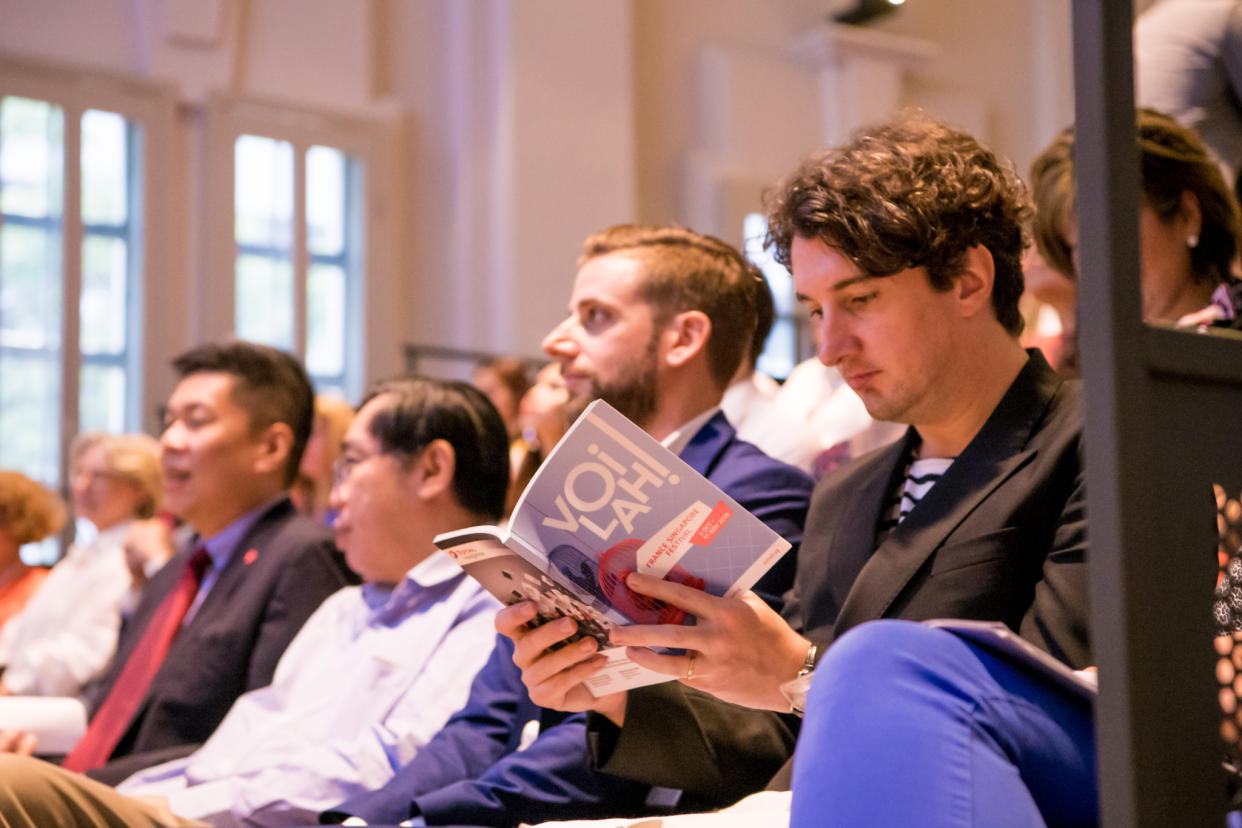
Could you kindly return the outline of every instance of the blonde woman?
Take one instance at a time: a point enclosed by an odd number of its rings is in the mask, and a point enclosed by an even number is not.
[[[123,549],[133,520],[152,517],[158,508],[161,492],[158,441],[145,435],[111,435],[92,433],[82,435],[73,443],[71,493],[75,516],[89,520],[99,532],[88,545],[73,544],[22,611],[0,631],[0,663],[7,664],[0,682],[0,694],[74,696],[107,665],[115,649],[120,625],[120,603],[132,584]]]

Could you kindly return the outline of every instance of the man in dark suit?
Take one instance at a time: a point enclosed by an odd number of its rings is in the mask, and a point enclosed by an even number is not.
[[[536,702],[558,709],[590,710],[590,742],[597,767],[646,783],[682,789],[715,806],[762,787],[788,761],[797,734],[798,679],[813,671],[818,654],[847,629],[870,619],[957,617],[1003,621],[1074,667],[1090,664],[1086,622],[1085,526],[1079,391],[1052,372],[1038,351],[1026,352],[1019,346],[1022,226],[1029,212],[1024,188],[1009,169],[970,136],[916,115],[905,115],[808,161],[781,188],[769,209],[770,233],[780,259],[791,265],[797,294],[818,330],[821,361],[838,368],[874,418],[909,424],[905,438],[838,471],[820,483],[813,499],[793,594],[781,617],[754,600],[715,598],[632,574],[627,585],[697,615],[693,628],[630,627],[614,630],[613,641],[630,645],[633,660],[681,680],[595,700],[580,682],[596,668],[591,652],[549,648],[566,636],[550,624],[527,630],[530,608],[523,604],[502,610],[496,626],[515,639],[515,659]],[[656,654],[654,646],[682,648],[684,655]]]
[[[795,546],[755,588],[774,601],[790,585],[812,482],[803,472],[774,460],[738,438],[719,408],[720,397],[742,360],[756,325],[756,293],[767,285],[735,249],[715,239],[679,228],[621,225],[589,237],[584,244],[567,318],[544,339],[544,349],[559,362],[574,405],[601,397],[678,453],[682,458]],[[413,815],[431,824],[505,825],[551,819],[666,810],[676,794],[598,773],[589,766],[584,717],[540,708],[530,700],[512,659],[512,642],[501,637],[487,664],[476,677],[466,706],[384,788],[352,799],[325,815],[326,822],[358,817],[371,824],[402,822]]]
[[[299,515],[284,492],[294,478],[313,418],[313,392],[304,370],[291,356],[272,348],[243,341],[195,347],[172,361],[180,379],[168,402],[161,441],[161,459],[166,507],[196,530],[193,540],[150,580],[135,611],[123,629],[113,662],[88,695],[92,722],[83,741],[66,759],[66,765],[114,782],[141,768],[190,751],[209,736],[239,694],[268,684],[285,646],[325,597],[354,579],[324,528]],[[118,683],[150,624],[184,576],[189,560],[201,549],[207,556],[198,586],[161,663],[115,737],[98,738],[98,714],[109,707]]]

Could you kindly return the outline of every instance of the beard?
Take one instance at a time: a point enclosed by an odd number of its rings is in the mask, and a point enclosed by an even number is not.
[[[591,398],[604,400],[639,427],[645,428],[657,408],[656,391],[656,337],[653,336],[641,357],[630,362],[616,378],[605,382],[596,377],[591,378]]]

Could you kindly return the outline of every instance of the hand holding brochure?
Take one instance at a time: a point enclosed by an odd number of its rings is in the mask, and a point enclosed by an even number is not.
[[[41,697],[7,696],[0,698],[0,730],[19,730],[33,735],[37,738],[36,751],[37,755],[52,755],[68,753],[85,732],[87,723],[85,707],[78,699],[63,697]]]
[[[594,694],[603,695],[670,679],[628,661],[624,649],[610,645],[607,631],[614,625],[695,623],[682,609],[629,590],[625,579],[631,571],[651,575],[720,596],[740,594],[751,587],[791,546],[676,456],[602,400],[588,407],[544,462],[517,503],[506,531],[486,525],[439,535],[434,542],[505,605],[531,599],[538,607],[537,625],[565,615],[578,619],[580,634],[594,635],[610,662],[587,683]]]

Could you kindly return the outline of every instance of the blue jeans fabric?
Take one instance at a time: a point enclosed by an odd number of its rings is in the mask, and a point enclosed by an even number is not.
[[[910,622],[886,620],[861,625],[838,640],[817,666],[795,755],[791,828],[825,828],[829,826],[985,826],[989,828],[1095,825],[1098,821],[1094,732],[1090,706],[1038,676],[972,645],[949,632]]]

